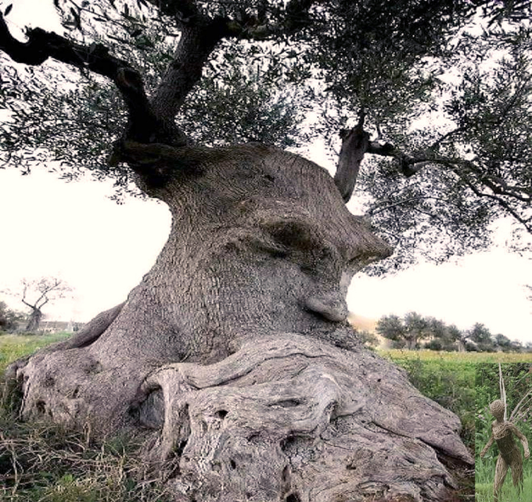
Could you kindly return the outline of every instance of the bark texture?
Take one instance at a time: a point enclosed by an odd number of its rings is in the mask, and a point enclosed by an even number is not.
[[[473,459],[458,437],[460,423],[454,415],[417,393],[401,370],[362,348],[347,323],[346,291],[353,275],[369,262],[388,256],[392,250],[370,232],[363,221],[346,210],[342,196],[326,171],[301,157],[259,144],[214,149],[128,143],[123,147],[134,167],[141,190],[167,203],[173,215],[171,235],[154,266],[124,303],[99,316],[72,341],[56,345],[12,366],[11,374],[23,387],[22,416],[48,415],[52,420],[78,427],[88,426],[100,436],[123,429],[152,431],[145,455],[158,471],[166,471],[177,501],[406,501],[449,501],[454,481],[440,460],[451,458],[470,465]]]

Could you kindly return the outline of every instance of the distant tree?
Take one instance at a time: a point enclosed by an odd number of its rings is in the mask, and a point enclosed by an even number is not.
[[[44,277],[32,280],[24,278],[21,282],[22,286],[20,294],[20,300],[24,305],[30,309],[26,331],[33,332],[38,330],[43,317],[43,313],[42,309],[49,304],[60,299],[65,298],[66,294],[71,291],[71,287],[67,284],[62,279],[50,277]]]
[[[376,348],[379,344],[379,340],[375,334],[371,332],[366,330],[361,330],[363,331],[357,331],[357,336],[367,348]]]
[[[495,337],[495,341],[497,348],[505,352],[508,352],[512,350],[513,346],[513,342],[507,337],[501,334],[497,334]]]
[[[415,349],[420,341],[429,337],[431,333],[431,320],[426,318],[415,312],[409,312],[404,316],[405,332],[406,347],[411,350]]]
[[[455,324],[447,326],[447,338],[450,343],[459,351],[463,349],[462,341],[463,333]]]
[[[380,318],[376,326],[376,332],[382,336],[394,342],[393,346],[397,348],[402,348],[405,344],[404,335],[405,329],[403,321],[399,316],[392,314]]]
[[[404,347],[410,350],[416,349],[421,340],[427,338],[430,334],[430,329],[431,321],[414,312],[409,312],[402,319],[395,315],[385,316],[380,319],[377,324],[376,331],[384,337],[394,341],[394,346],[398,348]]]
[[[473,328],[467,331],[464,338],[466,350],[469,351],[489,352],[497,350],[494,338],[489,329],[483,323],[476,323]]]
[[[9,308],[5,302],[0,301],[0,331],[11,331],[17,328],[17,323],[23,319],[23,314],[19,312],[13,310]]]
[[[514,352],[523,352],[524,350],[523,344],[518,340],[513,340],[511,342],[509,351]]]
[[[423,344],[423,348],[431,350],[460,351],[470,351],[489,352],[499,350],[506,352],[521,352],[525,349],[520,342],[511,340],[504,335],[500,334],[494,336],[487,327],[480,323],[476,323],[470,330],[462,331],[454,325],[448,325],[444,322],[433,317],[424,317],[417,313],[411,311],[402,318],[396,315],[383,316],[377,323],[376,332],[392,341],[395,348],[405,348],[412,350],[418,348],[423,340],[428,340]]]

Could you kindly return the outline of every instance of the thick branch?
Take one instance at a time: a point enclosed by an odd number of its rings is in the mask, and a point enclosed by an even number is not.
[[[396,158],[400,164],[401,171],[406,177],[410,177],[420,171],[422,167],[433,161],[427,156],[415,157],[406,154],[398,149],[393,145],[389,143],[369,142],[367,150],[367,153],[390,157]]]
[[[162,129],[166,129],[163,139],[172,144],[184,144],[184,138],[174,126],[163,124],[154,112],[145,91],[142,76],[126,61],[115,57],[110,54],[107,48],[100,44],[85,46],[74,42],[54,33],[48,32],[38,28],[27,31],[28,42],[20,42],[11,35],[3,17],[0,14],[0,49],[16,62],[31,65],[40,65],[50,58],[85,71],[89,71],[109,78],[116,84],[124,99],[129,111],[129,122],[127,136],[138,141],[146,141],[146,138]]]
[[[223,38],[225,22],[221,19],[209,20],[202,19],[195,23],[190,23],[183,26],[181,36],[173,60],[170,64],[152,100],[155,115],[166,122],[172,122],[183,104],[188,94],[201,78],[203,67],[219,41]]]
[[[338,165],[334,180],[345,202],[348,202],[353,192],[364,155],[368,151],[369,141],[369,134],[363,130],[363,115],[361,115],[361,119],[356,127],[350,130],[342,130],[340,134],[342,139],[342,145],[339,157]]]

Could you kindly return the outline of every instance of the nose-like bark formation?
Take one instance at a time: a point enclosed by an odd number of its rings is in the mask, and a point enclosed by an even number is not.
[[[311,311],[316,313],[322,316],[326,319],[333,322],[341,322],[347,320],[348,310],[347,303],[344,297],[340,296],[340,292],[336,293],[312,296],[306,299],[305,303],[305,307]]]

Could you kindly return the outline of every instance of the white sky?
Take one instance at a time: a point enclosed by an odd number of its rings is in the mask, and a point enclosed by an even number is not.
[[[68,183],[57,179],[56,175],[35,169],[31,176],[22,176],[14,170],[0,170],[0,289],[16,287],[20,279],[49,275],[62,277],[75,288],[74,300],[59,302],[48,310],[51,316],[84,321],[124,300],[127,294],[150,268],[169,234],[170,215],[165,206],[151,201],[131,200],[121,207],[108,199],[111,189],[109,185],[88,181]],[[401,315],[412,310],[425,315],[431,315],[464,329],[480,321],[494,333],[501,333],[512,339],[532,342],[532,302],[527,300],[524,284],[532,284],[532,260],[496,250],[470,256],[461,260],[458,264],[422,265],[392,277],[380,279],[359,275],[353,280],[348,297],[349,309],[358,315],[375,318],[392,313]],[[22,27],[33,14],[34,24],[51,29],[45,6],[52,0],[17,0],[9,18]],[[1,294],[0,298],[19,308],[14,299]],[[4,9],[11,2],[0,2]],[[319,155],[314,160],[324,163]]]

